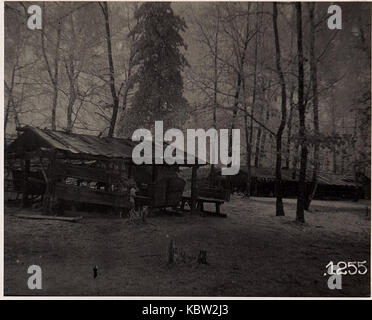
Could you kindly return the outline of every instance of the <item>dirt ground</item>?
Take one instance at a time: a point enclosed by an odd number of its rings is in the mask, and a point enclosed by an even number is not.
[[[370,218],[366,217],[366,207],[370,202],[350,202],[312,201],[312,212],[306,212],[306,223],[302,225],[294,222],[295,214],[295,200],[285,200],[286,217],[275,217],[275,198],[253,198],[249,200],[234,195],[231,201],[222,206],[222,212],[227,214],[228,218],[205,217],[184,213],[180,215],[160,214],[148,216],[147,223],[130,224],[128,220],[111,214],[87,213],[74,213],[85,217],[78,223],[58,221],[20,219],[14,215],[26,212],[16,208],[5,208],[5,295],[111,295],[134,296],[338,296],[370,296]],[[342,290],[328,290],[325,266],[331,261],[366,261],[369,269],[367,275],[347,275],[342,277]],[[42,268],[42,290],[29,290],[27,286],[27,267],[34,263]],[[186,253],[186,261],[178,261],[171,265],[167,265],[166,252],[170,239],[174,239],[176,245]],[[207,265],[199,264],[194,259],[202,249],[207,251]],[[98,277],[93,279],[93,265],[98,265]]]

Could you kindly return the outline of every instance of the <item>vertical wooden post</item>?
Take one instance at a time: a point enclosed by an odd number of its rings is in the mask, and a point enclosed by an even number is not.
[[[55,197],[55,185],[56,181],[54,175],[55,168],[56,164],[56,154],[53,150],[48,156],[49,160],[49,164],[47,172],[48,172],[48,181],[46,190],[44,198],[44,213],[47,214],[51,213],[55,204],[57,199]]]
[[[196,210],[197,192],[196,184],[197,178],[197,171],[198,167],[197,166],[193,166],[192,168],[191,187],[191,211],[193,214]]]
[[[22,207],[26,208],[27,206],[28,208],[28,180],[30,169],[30,159],[26,159],[25,157],[23,171],[22,195]]]
[[[107,182],[107,190],[105,191],[112,191],[112,176],[114,169],[113,170],[114,164],[112,162],[108,161],[105,166],[106,170]]]
[[[49,162],[48,167],[46,171],[45,172],[45,176],[44,178],[46,182],[46,188],[43,197],[43,213],[48,215],[49,211],[50,194],[52,175],[51,177],[51,173],[50,164],[51,166],[50,154],[48,158]],[[44,171],[41,158],[40,159],[41,167],[43,171]]]

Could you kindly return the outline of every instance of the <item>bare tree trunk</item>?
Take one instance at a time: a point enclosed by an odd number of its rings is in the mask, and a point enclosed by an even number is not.
[[[250,141],[251,137],[249,130],[248,121],[248,108],[246,100],[246,89],[245,78],[243,78],[243,91],[244,107],[245,111],[244,116],[245,134],[246,142],[246,159],[247,171],[246,192],[246,197],[250,198],[251,180],[251,145]],[[252,124],[252,117],[251,119],[251,126]]]
[[[217,117],[218,99],[218,95],[217,97],[218,91],[218,47],[219,25],[220,21],[219,8],[217,4],[216,6],[217,14],[216,29],[214,43],[214,48],[213,53],[214,57],[213,62],[214,71],[213,88],[213,128],[217,130]],[[213,186],[215,182],[215,168],[214,164],[211,165],[210,174],[210,186]]]
[[[258,127],[257,130],[256,141],[255,154],[255,158],[254,165],[257,169],[260,165],[260,161],[261,145],[261,137],[262,131],[261,127]]]
[[[71,37],[69,45],[68,54],[68,59],[65,58],[64,61],[66,72],[69,82],[69,98],[67,108],[66,131],[71,134],[73,127],[74,123],[72,119],[73,110],[77,96],[77,91],[76,87],[77,75],[75,71],[75,67],[74,63],[75,57],[75,48],[76,38],[74,24],[73,14],[71,13],[69,17],[71,27],[70,34],[71,32]]]
[[[298,164],[299,156],[298,157],[300,145],[298,140],[296,140],[296,143],[294,148],[293,157],[292,178],[295,179],[296,179],[297,173],[297,168]]]
[[[340,167],[341,175],[344,175],[345,167],[345,155],[346,151],[345,146],[341,146],[341,162]],[[342,119],[342,133],[344,136],[346,132],[345,127],[345,117],[343,114]]]
[[[247,143],[246,144],[246,148],[247,154],[246,159],[247,171],[246,194],[248,198],[250,197],[251,181],[251,165],[253,134],[253,119],[255,112],[256,97],[257,85],[257,73],[258,51],[258,29],[259,25],[258,14],[258,9],[256,15],[255,31],[256,31],[255,39],[254,60],[253,86],[252,99],[251,119],[250,124],[250,132],[248,138],[248,123],[247,118],[248,114],[247,105],[245,108],[245,117],[246,139]],[[246,89],[244,84],[244,90]]]
[[[136,35],[137,34],[133,33],[131,38],[130,51],[130,55],[128,63],[128,70],[127,72],[125,84],[123,97],[121,114],[119,120],[119,129],[116,130],[118,134],[122,134],[124,131],[125,116],[125,112],[127,108],[128,102],[128,98],[130,90],[133,89],[133,85],[132,72],[134,65],[134,61],[135,51],[133,47],[134,44],[136,40]],[[128,28],[130,32],[132,30],[128,21]]]
[[[229,154],[231,157],[232,139],[232,131],[235,127],[235,124],[238,112],[239,99],[242,81],[242,71],[238,71],[237,76],[236,89],[234,97],[234,102],[232,119],[231,130],[230,129],[231,132],[229,140]]]
[[[109,128],[108,137],[113,137],[114,132],[118,113],[119,105],[119,99],[118,94],[116,90],[115,83],[115,75],[113,59],[112,52],[111,35],[108,9],[107,2],[99,3],[103,13],[105,21],[106,39],[107,49],[110,77],[110,89],[112,97],[113,103],[113,110]]]
[[[314,133],[318,138],[319,134],[319,121],[318,98],[317,73],[317,64],[315,52],[315,39],[316,27],[314,19],[315,3],[310,1],[308,4],[309,8],[310,30],[310,46],[309,50],[310,56],[310,74],[312,86],[313,104],[313,117]],[[305,209],[308,210],[311,202],[315,195],[317,187],[318,182],[319,160],[319,141],[315,138],[314,145],[314,165],[312,177],[312,188],[311,192],[306,201]]]
[[[76,96],[74,80],[73,77],[75,76],[73,75],[72,74],[72,79],[68,80],[70,81],[69,86],[69,98],[67,108],[67,121],[66,132],[71,133],[73,128],[73,123],[72,118],[73,108],[76,100]],[[71,76],[69,75],[68,75],[69,79]]]
[[[130,91],[132,87],[131,79],[132,65],[130,65],[128,69],[128,75],[127,82],[125,86],[123,97],[121,116],[119,121],[120,125],[121,123],[119,131],[122,132],[123,132],[124,128],[122,125],[125,121],[124,115],[127,108],[128,102],[128,96]]]
[[[261,166],[261,161],[263,156],[265,156],[266,143],[267,133],[268,135],[267,130],[262,130],[264,129],[260,128],[261,129],[258,133],[256,149],[256,154],[257,156],[255,160],[255,164],[256,168]],[[270,119],[270,114],[269,105],[266,105],[266,116],[265,120],[268,124]],[[276,134],[272,133],[271,133],[273,137]],[[264,108],[263,111],[265,111]]]
[[[280,80],[281,90],[281,121],[277,132],[276,139],[276,177],[275,184],[276,206],[276,216],[284,216],[285,214],[283,206],[282,193],[282,178],[281,174],[282,150],[282,135],[285,127],[286,119],[286,86],[284,77],[281,65],[281,56],[279,39],[277,21],[278,12],[277,11],[277,3],[273,1],[273,26],[275,38],[276,56],[276,66],[278,75]]]
[[[66,131],[69,133],[73,132],[72,131],[72,126],[73,128],[72,121],[72,114],[73,108],[75,101],[75,97],[74,92],[75,91],[71,90],[71,84],[70,86],[70,93],[68,105],[67,112],[67,124]]]
[[[51,115],[51,126],[52,130],[56,130],[56,113],[58,101],[58,87],[59,73],[60,51],[60,46],[61,34],[62,22],[60,19],[57,23],[57,34],[55,51],[54,58],[54,72],[52,71],[47,55],[45,45],[45,35],[43,29],[41,32],[41,40],[42,52],[49,76],[53,89],[53,95]]]
[[[331,105],[331,115],[332,129],[332,133],[333,137],[335,137],[337,132],[336,127],[336,115],[335,106],[333,102]],[[333,161],[332,160],[333,169],[333,173],[337,174],[337,153],[336,144],[332,144],[331,146]]]
[[[67,116],[66,121],[67,123],[66,128],[66,132],[70,133],[72,132],[73,124],[72,117],[73,109],[76,99],[75,78],[75,73],[74,66],[73,55],[70,53],[68,61],[65,60],[65,65],[66,73],[68,77],[69,81],[69,96],[67,108]]]
[[[5,111],[4,128],[4,135],[6,134],[6,130],[8,121],[9,121],[9,117],[10,109],[13,109],[13,116],[16,127],[16,128],[20,127],[20,124],[18,112],[14,101],[13,94],[13,93],[9,94],[8,93],[8,98],[7,107]],[[19,131],[17,131],[17,136],[19,135]]]
[[[8,121],[10,108],[11,106],[10,98],[8,95],[8,100],[6,110],[5,108],[4,121],[4,137],[6,134],[7,125]]]
[[[294,91],[294,87],[292,87],[290,91],[290,96],[289,100],[290,108],[289,116],[287,124],[287,141],[286,160],[286,168],[289,169],[290,167],[291,149],[292,127],[292,123],[294,104],[293,99]]]
[[[307,146],[305,128],[305,115],[304,92],[304,59],[303,55],[302,32],[302,6],[301,2],[295,2],[296,11],[297,39],[298,61],[298,99],[299,121],[300,124],[299,129],[299,136],[301,148],[300,167],[300,175],[298,185],[297,210],[296,211],[296,220],[300,222],[305,222],[304,212],[306,196],[306,176],[307,154],[308,153]]]
[[[5,136],[6,132],[9,116],[9,113],[12,106],[13,106],[14,110],[14,112],[16,112],[15,107],[13,104],[13,91],[14,85],[15,75],[17,64],[16,62],[13,66],[11,79],[10,86],[7,85],[6,80],[5,83],[5,88],[7,92],[8,97],[7,106],[5,110],[4,125],[4,134]],[[18,62],[18,57],[17,60]]]
[[[244,70],[246,55],[246,53],[249,41],[249,15],[247,11],[246,25],[245,32],[245,36],[244,40],[242,54],[241,52],[239,64],[237,70],[237,78],[236,89],[234,97],[233,115],[232,117],[231,132],[229,142],[229,154],[231,157],[232,151],[232,130],[235,128],[235,124],[239,107],[239,102],[240,94],[242,83],[242,78],[244,74]],[[249,3],[248,5],[248,12],[249,10]],[[239,48],[239,43],[238,46]]]
[[[213,126],[216,130],[217,126],[217,111],[218,103],[217,99],[218,85],[218,44],[219,26],[220,18],[219,13],[219,9],[218,5],[216,6],[217,12],[217,23],[215,35],[214,52],[214,82],[213,103]]]
[[[56,130],[56,114],[58,99],[58,92],[59,72],[59,54],[60,50],[61,30],[61,25],[62,24],[58,23],[57,32],[57,41],[55,54],[54,67],[54,86],[53,84],[54,90],[53,100],[52,115],[52,130]]]

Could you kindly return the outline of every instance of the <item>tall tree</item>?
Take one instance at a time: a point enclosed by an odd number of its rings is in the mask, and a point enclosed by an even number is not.
[[[121,135],[125,132],[126,128],[126,121],[127,109],[129,102],[129,97],[130,93],[133,88],[133,75],[132,75],[134,67],[134,50],[133,46],[136,40],[136,35],[132,33],[129,37],[129,49],[130,47],[129,53],[126,64],[124,64],[124,74],[125,78],[123,84],[124,87],[123,92],[121,112],[119,121],[119,125],[117,131],[117,135]],[[127,28],[130,34],[132,30],[132,25],[129,16],[130,9],[131,8],[127,7]],[[135,11],[138,7],[138,4],[133,2],[131,10]]]
[[[52,84],[53,92],[52,106],[51,115],[51,126],[52,130],[56,130],[56,116],[58,100],[59,86],[59,78],[60,56],[60,49],[62,26],[63,18],[59,18],[56,22],[54,27],[56,30],[56,40],[55,47],[52,60],[52,66],[49,58],[48,57],[47,50],[45,42],[46,34],[45,28],[40,32],[41,38],[41,43],[42,53],[47,70],[51,84]],[[45,4],[43,4],[43,9],[45,9]],[[45,10],[42,11],[45,12]]]
[[[305,205],[305,209],[308,210],[310,206],[311,200],[314,198],[316,190],[318,186],[319,156],[319,149],[320,145],[318,137],[319,137],[319,110],[318,103],[318,75],[317,60],[315,52],[315,41],[316,25],[314,17],[315,9],[315,2],[309,2],[308,4],[310,25],[310,44],[309,48],[310,64],[310,70],[311,88],[312,94],[313,114],[314,136],[314,165],[311,184],[311,191],[306,201]]]
[[[255,115],[255,108],[257,92],[257,76],[258,54],[258,38],[259,34],[258,30],[259,28],[259,24],[262,24],[262,12],[261,15],[261,19],[259,20],[258,4],[257,3],[256,11],[255,32],[256,30],[254,52],[253,75],[253,86],[251,110],[250,127],[248,131],[248,109],[245,105],[245,112],[244,117],[246,137],[246,156],[247,174],[246,191],[246,195],[249,199],[250,196],[251,182],[251,162],[252,154],[253,132],[253,118]],[[245,84],[245,80],[244,82],[243,88],[245,93],[246,89]],[[245,102],[245,96],[244,99]]]
[[[244,76],[245,76],[244,71],[246,60],[247,51],[248,45],[254,34],[251,36],[250,30],[249,19],[250,5],[251,4],[247,3],[247,8],[244,34],[242,38],[235,21],[230,21],[230,25],[231,29],[230,33],[232,37],[233,41],[233,45],[235,56],[237,62],[236,71],[236,82],[232,113],[231,132],[229,142],[229,154],[231,157],[232,151],[232,131],[236,126],[236,122],[239,109],[239,104],[241,100],[241,94]]]
[[[114,133],[117,118],[119,107],[119,95],[117,89],[115,85],[115,72],[113,58],[111,38],[110,22],[109,15],[109,11],[108,7],[107,2],[99,3],[101,9],[104,16],[105,24],[106,35],[107,53],[109,68],[109,77],[110,79],[109,84],[112,97],[112,104],[113,110],[112,114],[108,133],[108,137],[112,137]]]
[[[213,11],[208,9],[208,15],[212,20],[211,26],[206,27],[213,30],[209,34],[206,30],[205,21],[196,20],[196,24],[198,25],[201,35],[200,40],[204,43],[207,48],[209,53],[206,57],[208,57],[211,59],[213,71],[212,79],[205,84],[204,85],[206,91],[212,90],[212,103],[212,122],[213,128],[217,129],[217,112],[219,104],[218,99],[219,90],[220,72],[220,50],[221,52],[220,43],[221,15],[220,4],[216,3],[213,6]],[[214,164],[211,164],[210,172],[209,177],[209,181],[210,185],[214,185],[215,177],[215,168]],[[210,69],[210,65],[206,63],[206,68]],[[203,16],[202,18],[207,18]],[[201,79],[202,81],[206,79]]]
[[[296,213],[296,220],[300,222],[305,222],[304,212],[306,197],[306,176],[307,156],[308,152],[307,148],[305,120],[305,115],[304,90],[304,59],[303,50],[302,17],[302,5],[300,1],[295,4],[296,12],[296,20],[297,42],[298,68],[298,100],[299,122],[299,139],[301,148],[300,165],[300,170],[298,186],[297,208]]]
[[[21,33],[18,27],[18,31],[16,28],[16,35],[14,38],[13,46],[10,48],[6,47],[7,65],[11,65],[10,69],[10,73],[9,80],[4,77],[5,97],[7,100],[6,106],[4,110],[4,132],[6,135],[8,122],[11,112],[13,112],[13,117],[17,128],[19,125],[18,111],[16,107],[15,91],[16,83],[17,70],[21,70],[24,66],[19,66],[20,58],[21,54],[24,49],[24,40]]]
[[[64,58],[65,69],[69,84],[69,94],[67,107],[66,130],[68,133],[72,132],[73,126],[73,122],[72,118],[73,110],[77,97],[78,91],[77,93],[78,72],[76,72],[75,59],[75,47],[77,44],[74,22],[73,14],[71,14],[68,20],[70,25],[70,29],[71,39],[69,42],[68,52]]]
[[[310,43],[309,48],[310,70],[311,85],[312,95],[313,115],[314,137],[314,164],[312,176],[312,188],[310,193],[305,204],[305,209],[308,210],[310,206],[311,201],[315,195],[317,188],[318,181],[319,161],[319,151],[320,145],[318,137],[319,137],[319,121],[318,98],[317,59],[315,52],[315,44],[316,24],[314,19],[315,5],[314,1],[308,3],[310,26]]]
[[[285,166],[288,170],[290,167],[291,145],[292,139],[292,122],[293,116],[294,104],[293,97],[295,89],[293,85],[290,90],[289,99],[289,108],[290,106],[289,117],[287,123],[287,141],[286,160],[286,164]]]
[[[275,184],[276,206],[276,216],[285,216],[283,205],[282,194],[282,178],[281,174],[282,152],[282,135],[285,127],[286,119],[286,86],[281,63],[281,56],[279,36],[278,31],[277,18],[278,16],[277,3],[273,1],[273,25],[275,41],[276,55],[276,66],[281,88],[281,119],[279,127],[276,136],[276,177]]]
[[[134,63],[139,67],[134,75],[137,85],[137,90],[134,95],[132,107],[132,114],[131,118],[134,124],[150,128],[153,126],[155,120],[163,120],[165,128],[175,122],[178,116],[184,116],[187,106],[187,102],[183,95],[183,81],[181,73],[187,64],[185,57],[181,51],[186,48],[183,39],[179,33],[186,30],[186,25],[183,19],[174,14],[173,10],[170,3],[152,3],[148,2],[143,4],[135,11],[135,16],[137,23],[130,34],[138,34],[138,39],[134,45]]]

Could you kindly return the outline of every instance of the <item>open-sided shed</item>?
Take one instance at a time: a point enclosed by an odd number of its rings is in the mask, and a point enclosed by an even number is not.
[[[177,201],[176,190],[180,200],[183,191],[173,185],[181,185],[175,182],[175,173],[180,165],[192,167],[192,210],[195,206],[196,196],[196,183],[197,169],[200,165],[197,158],[194,164],[179,164],[170,166],[165,163],[161,165],[156,164],[155,152],[152,152],[153,157],[151,165],[135,165],[132,156],[132,152],[137,143],[129,139],[102,137],[42,129],[28,126],[18,129],[22,134],[6,148],[6,160],[16,182],[21,190],[23,206],[28,206],[30,195],[35,193],[35,189],[43,198],[43,205],[46,211],[50,211],[61,201],[87,203],[110,206],[116,209],[129,208],[129,187],[128,183],[130,178],[138,179],[145,172],[150,173],[147,183],[147,195],[150,206],[161,207],[173,206]],[[154,148],[163,148],[167,145],[160,146],[148,140]]]
[[[331,172],[319,171],[317,178],[317,189],[315,197],[319,199],[350,199],[354,198],[356,193],[361,193],[362,185],[358,180],[357,182],[352,174],[335,174]],[[258,196],[273,196],[275,193],[275,168],[261,168],[251,167],[251,194]],[[291,169],[282,169],[282,183],[284,196],[289,197],[296,197],[298,188],[298,173]],[[244,192],[246,187],[247,175],[247,167],[242,166],[238,175],[232,177],[231,181],[233,190]],[[307,170],[306,179],[308,190],[311,190],[312,176],[312,170]]]

